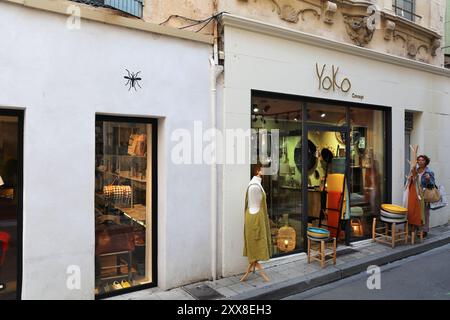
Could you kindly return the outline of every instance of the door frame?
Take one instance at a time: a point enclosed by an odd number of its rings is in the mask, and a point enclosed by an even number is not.
[[[346,123],[342,126],[338,126],[317,124],[313,124],[303,121],[302,123],[302,172],[307,172],[307,161],[304,161],[303,159],[307,159],[308,137],[310,131],[331,132],[340,132],[346,134],[347,138],[345,142],[346,151],[345,172],[345,181],[346,185],[349,190],[350,173],[350,168],[348,159],[350,158],[350,139],[348,138],[350,133],[349,118],[349,112],[346,112]],[[307,240],[308,212],[308,174],[301,174],[302,196],[302,218],[303,250],[307,251]],[[350,235],[348,226],[345,227],[345,240],[347,246],[349,243]],[[303,103],[303,119],[307,120],[307,103]]]
[[[2,109],[0,106],[0,116],[8,116],[17,117],[18,121],[18,132],[17,159],[18,163],[17,170],[17,199],[18,203],[17,210],[17,255],[16,292],[16,300],[21,300],[22,292],[23,263],[23,158],[24,136],[24,120],[25,110],[13,109]]]

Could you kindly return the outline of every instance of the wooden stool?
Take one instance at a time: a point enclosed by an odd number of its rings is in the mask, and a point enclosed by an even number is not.
[[[381,220],[385,226],[377,228],[376,226],[377,218],[374,218],[372,228],[372,241],[390,245],[394,248],[397,242],[402,241],[406,244],[408,243],[409,227],[408,221],[406,220],[398,223],[394,222],[386,222]],[[401,224],[405,224],[404,230],[397,233],[396,226]]]
[[[411,232],[411,244],[414,245],[415,243],[415,239],[417,234],[419,236],[420,242],[421,244],[423,241],[423,230],[418,231],[416,232],[414,228]]]
[[[320,262],[322,268],[324,268],[327,261],[333,260],[333,265],[337,264],[336,263],[336,238],[319,239],[308,237],[308,252],[307,250],[308,258],[308,264],[311,263],[311,260],[315,260]],[[328,243],[332,241],[332,248],[328,248]],[[313,243],[317,245],[317,250],[313,247]]]

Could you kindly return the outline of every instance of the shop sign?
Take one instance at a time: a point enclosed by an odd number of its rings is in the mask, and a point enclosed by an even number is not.
[[[319,83],[319,90],[323,89],[327,91],[334,91],[339,90],[345,93],[349,92],[352,86],[350,81],[347,77],[340,80],[338,75],[339,71],[339,67],[332,65],[331,74],[325,74],[327,64],[324,64],[320,69],[318,63],[316,63],[316,71]]]

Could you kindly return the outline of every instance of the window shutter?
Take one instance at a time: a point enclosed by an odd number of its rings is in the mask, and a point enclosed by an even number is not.
[[[143,14],[143,12],[144,0],[105,0],[105,5],[108,5],[118,10],[128,13],[137,17],[142,18]]]

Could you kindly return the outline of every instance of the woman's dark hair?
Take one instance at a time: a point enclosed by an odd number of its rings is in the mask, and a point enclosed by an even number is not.
[[[420,159],[418,158],[423,158],[425,161],[425,165],[428,166],[431,160],[428,156],[424,155],[419,155],[417,158],[418,161]]]
[[[252,171],[252,176],[256,176],[261,169],[262,169],[262,164],[260,163],[256,163],[258,164],[253,164],[251,169]]]

